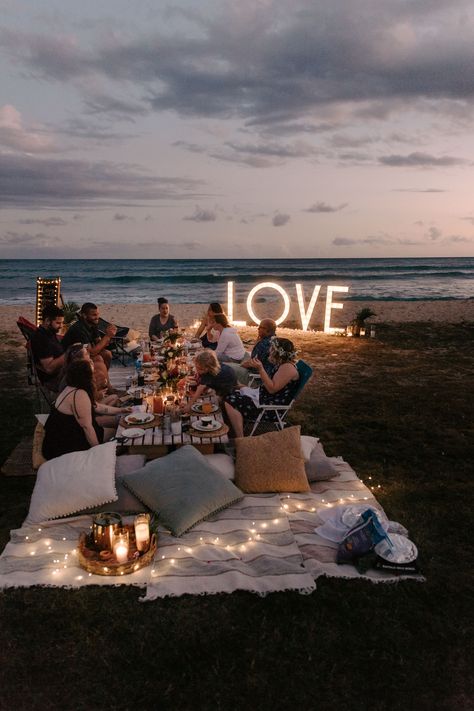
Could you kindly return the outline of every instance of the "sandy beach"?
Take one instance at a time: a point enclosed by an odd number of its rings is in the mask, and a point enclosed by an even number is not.
[[[375,302],[344,302],[343,309],[331,311],[331,326],[340,327],[346,326],[360,309],[368,306],[377,313],[370,321],[374,323],[396,323],[429,322],[459,323],[463,321],[474,321],[474,299],[464,300]],[[146,335],[150,318],[157,312],[156,304],[99,304],[102,317],[119,325],[126,325]],[[22,306],[6,305],[0,306],[0,330],[12,336],[20,335],[16,326],[16,320],[20,314],[34,322],[34,304],[30,306]],[[206,312],[207,304],[171,304],[171,311],[177,317],[180,327],[189,327]],[[310,330],[306,337],[311,337],[311,331],[323,329],[325,300],[316,304],[310,323]],[[301,338],[304,334],[300,329],[301,322],[297,304],[293,304],[286,323],[294,328],[279,327],[280,332],[291,331],[296,327]],[[250,331],[254,331],[253,324],[246,311],[245,304],[236,304],[234,308],[234,318],[238,320],[246,320]],[[253,307],[260,317],[278,317],[279,313],[273,309],[271,304],[258,304]],[[245,338],[247,329],[241,329]]]

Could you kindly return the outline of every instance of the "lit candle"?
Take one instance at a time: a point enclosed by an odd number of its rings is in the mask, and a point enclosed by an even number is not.
[[[127,562],[128,558],[129,545],[128,540],[128,532],[123,530],[115,533],[114,536],[113,551],[118,563],[123,563]]]
[[[134,524],[135,533],[136,545],[137,550],[141,552],[148,550],[149,546],[150,536],[149,522],[149,518],[148,514],[140,514],[135,517]]]

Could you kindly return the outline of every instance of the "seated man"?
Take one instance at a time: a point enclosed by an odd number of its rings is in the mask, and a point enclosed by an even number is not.
[[[64,350],[62,342],[59,340],[58,335],[63,326],[64,320],[64,313],[60,308],[52,304],[47,304],[44,308],[42,314],[42,323],[31,337],[31,346],[32,352],[40,382],[53,392],[57,392],[62,369],[64,362]]]
[[[81,307],[79,315],[79,320],[72,325],[68,330],[63,340],[63,347],[65,350],[71,345],[77,343],[89,344],[89,354],[93,361],[100,357],[108,369],[110,365],[112,357],[111,353],[107,348],[117,331],[116,325],[108,324],[105,335],[101,337],[98,329],[99,317],[99,309],[95,304],[88,302]]]
[[[251,373],[258,374],[258,369],[254,359],[258,359],[262,364],[266,372],[271,376],[271,372],[274,367],[269,361],[269,355],[271,340],[275,335],[277,325],[273,319],[267,318],[262,320],[258,326],[258,339],[251,352],[251,357],[239,364],[229,363],[236,375],[238,382],[243,385],[248,385]]]

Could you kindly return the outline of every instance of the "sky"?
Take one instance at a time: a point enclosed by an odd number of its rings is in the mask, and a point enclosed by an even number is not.
[[[0,0],[0,258],[221,258],[474,256],[474,5],[471,0],[227,0],[163,1],[98,0]]]

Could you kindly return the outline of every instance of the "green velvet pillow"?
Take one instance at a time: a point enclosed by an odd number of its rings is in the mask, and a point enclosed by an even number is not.
[[[242,492],[231,482],[223,478],[206,460],[204,456],[193,446],[187,445],[166,456],[153,460],[140,469],[119,479],[140,501],[157,514],[160,522],[171,531],[174,536],[179,536],[207,517],[243,498]]]

